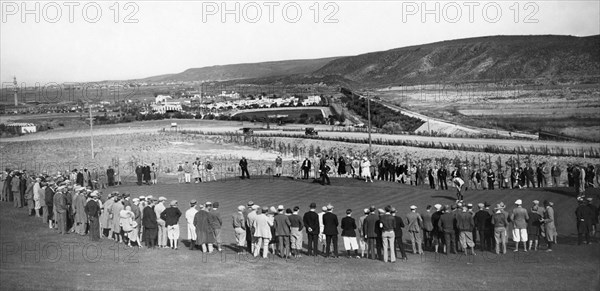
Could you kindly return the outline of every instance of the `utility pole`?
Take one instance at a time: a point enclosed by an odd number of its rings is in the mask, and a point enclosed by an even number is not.
[[[91,153],[92,161],[94,158],[94,149],[93,132],[93,123],[92,110],[91,103],[88,103],[89,110],[90,128],[91,147]]]
[[[367,93],[368,112],[368,131],[369,149],[368,153],[369,155],[369,159],[371,159],[372,148],[371,131],[371,119],[370,106],[370,102],[369,93]]]
[[[15,75],[13,80],[14,88],[14,106],[17,107],[18,105],[18,84],[16,78],[16,76]]]

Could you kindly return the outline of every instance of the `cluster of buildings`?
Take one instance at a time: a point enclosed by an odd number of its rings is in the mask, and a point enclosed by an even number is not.
[[[183,111],[183,105],[191,106],[193,102],[198,102],[197,108],[201,110],[214,111],[232,111],[251,108],[264,108],[288,106],[310,106],[319,105],[322,101],[322,97],[315,95],[301,98],[293,96],[271,98],[264,96],[253,98],[241,98],[239,93],[223,91],[221,94],[213,96],[203,96],[200,94],[195,94],[189,99],[175,99],[169,95],[159,95],[155,97],[155,101],[151,106],[152,111],[158,113],[175,112],[179,112]]]

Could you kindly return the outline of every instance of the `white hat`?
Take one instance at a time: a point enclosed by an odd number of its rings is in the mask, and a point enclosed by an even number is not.
[[[412,206],[411,204],[410,209],[413,210],[417,209],[417,206],[413,205]]]
[[[327,211],[327,206],[323,206],[322,209],[323,211]]]
[[[250,207],[254,210],[256,210],[260,208],[260,206],[258,205],[253,205]]]
[[[332,210],[334,208],[333,205],[329,204],[326,206],[327,210]]]
[[[239,210],[237,211],[242,211],[246,208],[242,205],[239,205],[237,209]]]
[[[166,201],[167,199],[163,196],[161,196],[157,199],[160,201]]]
[[[439,211],[441,209],[442,205],[440,204],[435,204],[434,207],[437,208],[435,209]]]
[[[283,205],[279,205],[277,208],[277,210],[284,210],[285,209]]]
[[[515,201],[515,204],[520,205],[522,204],[522,200],[520,199],[519,199]]]

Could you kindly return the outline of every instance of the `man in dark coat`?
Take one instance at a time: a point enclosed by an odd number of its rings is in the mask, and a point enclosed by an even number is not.
[[[395,227],[394,231],[395,237],[394,244],[395,242],[394,251],[395,252],[397,247],[400,251],[402,260],[407,260],[407,257],[404,248],[403,236],[403,232],[402,228],[406,226],[405,225],[403,220],[401,216],[397,216],[397,211],[395,208],[391,208],[391,213],[394,217],[395,221]],[[395,257],[399,257],[396,254]]]
[[[108,186],[114,186],[114,176],[115,172],[111,165],[109,166],[106,173],[107,174]]]
[[[90,196],[92,198],[86,204],[84,209],[86,214],[88,218],[89,228],[89,232],[91,241],[99,241],[100,239],[99,219],[100,211],[100,207],[98,201],[98,195],[96,192],[92,192]]]
[[[441,190],[446,190],[448,189],[447,182],[447,171],[445,167],[443,165],[438,171],[438,181]]]
[[[377,223],[379,219],[378,215],[376,213],[377,209],[373,206],[369,208],[370,213],[365,220],[363,226],[363,232],[365,237],[367,241],[368,256],[370,255],[371,259],[377,259],[375,256],[375,252],[377,237]]]
[[[309,207],[310,210],[304,214],[303,218],[303,222],[305,226],[308,239],[308,256],[312,255],[316,256],[318,252],[318,237],[320,230],[319,219],[318,215],[315,210],[316,210],[316,203],[312,202]]]
[[[142,173],[144,182],[146,185],[150,185],[151,175],[151,171],[150,166],[146,163],[142,168]]]
[[[150,197],[146,197],[149,204],[143,209],[142,217],[143,217],[142,221],[143,231],[143,240],[148,248],[154,248],[158,234],[158,225],[157,218],[156,214],[154,210],[155,201]]]
[[[311,168],[311,162],[308,157],[306,157],[301,166],[301,168],[303,172],[303,179],[308,179],[309,177],[309,172]]]
[[[480,210],[475,213],[474,218],[475,225],[479,238],[481,252],[486,249],[491,250],[491,241],[490,237],[485,233],[489,231],[487,228],[488,226],[488,220],[491,220],[491,214],[485,210],[485,204],[480,202],[478,206]]]
[[[581,245],[583,236],[585,236],[584,244],[590,244],[590,237],[589,235],[592,229],[592,222],[594,221],[594,217],[595,213],[593,213],[592,209],[588,206],[583,198],[579,198],[578,201],[579,205],[576,209],[575,214],[577,220],[578,238],[578,245]]]
[[[450,207],[446,204],[444,213],[442,214],[438,223],[438,226],[442,232],[443,230],[445,241],[445,253],[447,254],[451,252],[456,254],[456,245],[455,230],[456,220],[455,216],[451,211]]]
[[[142,185],[143,175],[143,170],[141,165],[137,165],[135,171],[137,178],[137,183],[140,187]]]
[[[84,174],[76,169],[74,169],[74,172],[76,172],[76,184],[81,186],[84,187],[87,185],[84,185]]]
[[[204,252],[212,252],[213,248],[213,244],[215,243],[214,231],[211,227],[209,221],[209,214],[204,205],[200,205],[199,210],[196,214],[194,218],[194,225],[196,229],[197,238],[196,245],[200,246]]]
[[[535,188],[534,175],[534,170],[529,163],[524,170],[525,174],[525,186],[526,184],[529,189],[529,183],[531,183],[531,187],[534,188]]]
[[[244,157],[242,157],[242,158],[239,163],[239,164],[241,171],[241,179],[247,178],[250,179],[249,173],[248,170],[248,163],[246,158]]]
[[[54,195],[53,205],[55,209],[56,215],[57,213],[56,221],[59,233],[62,234],[68,234],[66,229],[67,225],[67,204],[65,196],[65,188],[63,188]]]
[[[327,207],[327,212],[323,216],[324,233],[326,237],[326,257],[330,257],[330,244],[333,243],[334,250],[333,257],[338,257],[338,232],[337,228],[339,224],[338,217],[332,213],[333,207],[330,203]]]

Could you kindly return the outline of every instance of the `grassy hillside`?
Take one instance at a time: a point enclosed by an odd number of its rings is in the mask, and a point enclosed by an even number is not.
[[[454,40],[394,49],[386,51],[376,52],[341,58],[332,61],[312,74],[321,76],[336,75],[366,85],[396,85],[404,83],[420,83],[455,82],[481,80],[528,79],[534,78],[555,79],[564,78],[568,79],[600,75],[600,36],[578,37],[545,35],[543,36],[494,36]]]
[[[335,58],[325,58],[321,59],[293,60],[240,64],[235,64],[205,67],[199,68],[192,68],[177,74],[172,74],[149,77],[137,81],[144,82],[157,82],[180,81],[222,81],[240,79],[263,78],[275,76],[283,76],[297,74],[305,74],[310,73],[320,68]]]

